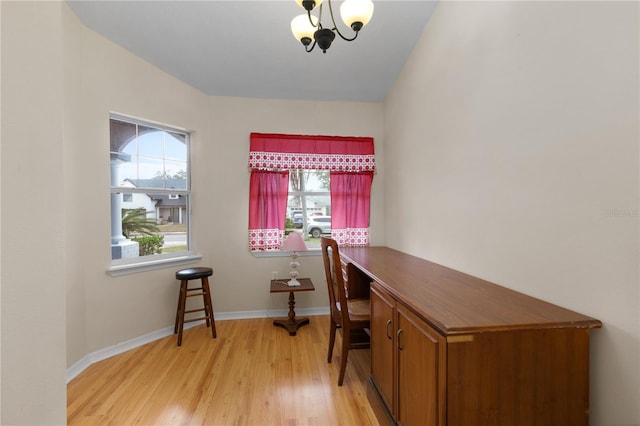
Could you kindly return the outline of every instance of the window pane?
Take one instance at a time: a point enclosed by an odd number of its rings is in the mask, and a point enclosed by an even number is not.
[[[298,192],[302,191],[307,192],[329,192],[329,172],[322,170],[291,170],[290,173],[289,192]]]
[[[128,123],[116,120],[111,120],[110,125],[110,149],[112,153],[121,153],[136,154],[136,124]]]
[[[151,188],[163,188],[164,184],[163,180],[164,174],[164,165],[162,159],[156,159],[143,157],[139,157],[138,162],[138,170],[140,187]]]
[[[137,186],[137,157],[133,156],[130,156],[125,158],[120,157],[120,159],[114,161],[112,165],[116,174],[117,181],[112,183],[113,185],[126,187]]]
[[[139,135],[138,139],[139,149],[138,154],[145,157],[162,158],[163,156],[163,139],[164,131],[142,126],[138,127]]]
[[[310,171],[310,176],[305,189],[309,192],[329,192],[330,190],[329,172],[322,170],[317,170],[313,171]]]
[[[183,162],[167,160],[165,162],[166,189],[186,189],[187,185],[186,162]]]
[[[123,237],[127,239],[115,249],[112,245],[112,260],[118,259],[172,253],[188,250],[188,196],[182,196],[169,200],[169,195],[157,194],[126,193],[121,196],[132,201],[126,203],[126,208],[112,205],[120,210]],[[116,194],[117,199],[120,194]]]
[[[180,160],[186,163],[187,157],[187,151],[186,146],[185,135],[168,132],[167,131],[165,141],[165,157],[169,159]]]
[[[288,204],[287,208],[288,212],[287,229],[307,229],[303,234],[309,248],[315,248],[320,246],[320,235],[330,236],[330,229],[331,201],[329,189],[329,172],[318,170],[291,170],[290,175]]]

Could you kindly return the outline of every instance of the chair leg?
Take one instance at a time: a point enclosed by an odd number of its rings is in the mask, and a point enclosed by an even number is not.
[[[332,362],[332,356],[335,340],[337,325],[334,321],[333,318],[330,318],[330,329],[329,344],[328,349],[327,362],[330,363]]]
[[[338,386],[342,386],[344,378],[347,363],[347,359],[350,345],[350,334],[348,330],[343,329],[342,334],[342,341],[341,362],[339,375],[338,382]]]
[[[207,327],[211,326],[212,330],[212,337],[215,338],[217,337],[213,310],[210,289],[208,279],[207,277],[203,277],[202,281],[204,304],[207,320],[206,318]]]

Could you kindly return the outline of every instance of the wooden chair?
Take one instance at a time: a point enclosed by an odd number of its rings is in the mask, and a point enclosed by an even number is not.
[[[370,343],[369,335],[370,321],[370,304],[369,299],[349,299],[345,285],[337,242],[331,238],[321,237],[321,246],[330,303],[330,335],[327,361],[331,364],[336,331],[339,327],[342,334],[341,362],[338,382],[338,386],[342,386],[347,362],[348,350],[354,349],[368,348]]]

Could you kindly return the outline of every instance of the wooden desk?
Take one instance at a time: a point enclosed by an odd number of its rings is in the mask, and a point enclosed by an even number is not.
[[[343,263],[356,268],[371,280],[371,356],[372,370],[369,398],[381,422],[429,425],[589,425],[589,329],[601,327],[600,321],[449,268],[386,247],[340,248]],[[361,285],[362,280],[356,276],[356,284]]]
[[[309,323],[309,318],[295,318],[295,298],[294,293],[300,291],[314,291],[315,289],[312,282],[309,278],[297,278],[301,285],[290,287],[286,284],[288,280],[271,280],[271,284],[270,293],[289,292],[289,309],[288,318],[275,319],[272,323],[276,326],[282,327],[288,330],[290,336],[295,336],[298,328]]]

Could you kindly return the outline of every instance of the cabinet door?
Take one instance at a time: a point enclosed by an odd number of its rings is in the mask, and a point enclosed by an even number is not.
[[[398,425],[408,425],[437,426],[445,424],[446,404],[445,396],[446,388],[446,339],[414,314],[398,304],[397,310],[398,314],[397,346],[398,350],[398,408],[397,417]]]
[[[394,401],[394,360],[395,342],[394,301],[381,289],[374,283],[372,283],[370,296],[371,310],[371,371],[373,380],[383,400],[392,416],[395,416]]]

